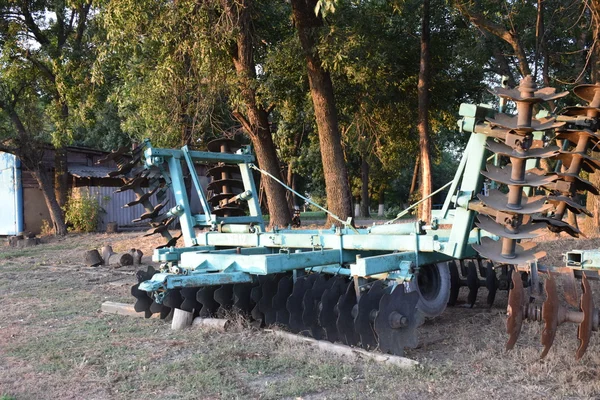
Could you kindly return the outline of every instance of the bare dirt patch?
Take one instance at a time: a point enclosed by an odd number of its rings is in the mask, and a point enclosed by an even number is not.
[[[549,357],[539,360],[541,324],[526,324],[514,352],[504,352],[506,292],[500,292],[492,309],[485,306],[485,290],[481,290],[476,308],[450,307],[440,317],[427,321],[419,330],[426,345],[407,352],[407,356],[419,360],[422,367],[409,371],[368,361],[356,362],[318,352],[309,347],[277,338],[267,332],[252,330],[239,321],[233,331],[221,334],[191,330],[172,332],[166,322],[103,314],[98,310],[104,300],[131,302],[130,286],[135,280],[135,268],[85,267],[81,256],[82,250],[110,243],[117,252],[139,247],[149,258],[159,239],[142,237],[140,232],[112,235],[71,235],[64,239],[50,239],[38,247],[16,250],[0,246],[0,302],[3,306],[0,318],[0,394],[22,399],[125,399],[143,397],[178,399],[257,398],[323,399],[372,398],[406,399],[555,398],[591,398],[600,395],[600,373],[599,340],[596,334],[585,356],[579,363],[573,358],[578,343],[574,324],[561,326]],[[572,248],[583,249],[598,248],[600,239],[572,240],[549,236],[539,244],[548,252],[547,264],[560,265],[562,252]]]

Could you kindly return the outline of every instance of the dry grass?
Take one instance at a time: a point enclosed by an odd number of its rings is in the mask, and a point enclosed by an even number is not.
[[[232,331],[222,334],[192,330],[173,332],[165,322],[102,314],[98,310],[104,300],[131,302],[128,286],[134,281],[134,269],[88,268],[82,265],[81,250],[111,242],[117,252],[139,247],[148,257],[156,239],[144,238],[137,232],[114,235],[72,235],[63,240],[52,240],[38,247],[16,251],[0,247],[0,302],[3,306],[0,322],[0,398],[33,399],[122,399],[151,397],[175,399],[214,398],[314,399],[381,398],[397,399],[564,398],[593,398],[600,395],[600,341],[595,335],[584,358],[578,362],[573,358],[577,345],[576,326],[567,324],[560,327],[554,346],[546,359],[539,360],[541,324],[526,324],[514,351],[504,352],[506,292],[500,292],[493,308],[484,307],[486,291],[481,290],[476,309],[454,307],[419,328],[421,338],[442,338],[406,354],[422,362],[419,369],[408,371],[372,362],[353,362],[315,351],[303,344],[286,342],[266,332],[251,330],[239,319]],[[571,248],[597,248],[600,239],[575,240],[543,240],[540,246],[549,252],[547,263],[560,264],[561,252]]]

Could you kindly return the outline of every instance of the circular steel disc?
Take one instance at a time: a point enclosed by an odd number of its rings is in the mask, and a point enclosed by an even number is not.
[[[354,282],[351,280],[348,284],[345,291],[339,299],[337,306],[338,312],[336,323],[339,337],[342,342],[347,345],[356,345],[358,342],[358,336],[354,328],[354,322],[353,309],[356,305],[356,292]]]
[[[289,328],[293,333],[298,333],[306,329],[302,320],[303,307],[302,302],[304,296],[307,290],[311,287],[311,283],[306,275],[296,278],[291,295],[287,298],[286,305],[287,310],[289,313]]]
[[[337,316],[337,311],[336,306],[346,286],[347,279],[338,276],[338,277],[333,278],[332,286],[324,291],[320,302],[318,319],[320,325],[325,329],[327,340],[333,342],[338,340],[338,333],[336,324]]]
[[[380,301],[384,293],[384,280],[377,280],[372,285],[369,291],[362,294],[358,302],[358,312],[354,321],[354,326],[355,330],[359,336],[361,347],[368,349],[373,349],[377,347],[377,338],[373,326],[374,321],[372,318],[378,310]]]
[[[403,285],[398,285],[393,291],[391,287],[385,291],[380,301],[378,314],[375,320],[375,330],[378,336],[380,349],[382,352],[402,356],[404,353],[404,348],[413,348],[417,346],[417,336],[416,329],[421,323],[423,319],[422,315],[417,311],[416,307],[419,297],[418,291],[414,291],[409,293],[405,293]],[[390,321],[393,316],[398,314],[404,316],[407,320],[406,326],[397,328],[392,327]]]
[[[262,293],[258,306],[259,306],[259,310],[264,316],[264,323],[268,326],[274,324],[276,321],[276,312],[273,306],[273,298],[277,292],[277,288],[278,282],[281,277],[280,275],[277,275],[272,278],[267,280],[261,285]]]
[[[253,307],[251,300],[251,291],[253,287],[253,283],[239,283],[233,285],[233,307],[234,311],[242,314],[246,315],[250,312]]]
[[[469,289],[468,297],[467,300],[470,307],[473,307],[476,301],[479,287],[479,278],[477,273],[477,269],[475,263],[470,259],[467,263],[467,286]]]
[[[198,302],[202,305],[202,308],[200,309],[199,316],[203,318],[206,318],[214,315],[220,305],[214,300],[214,293],[217,287],[213,286],[205,286],[207,287],[202,287],[198,290],[196,298]]]
[[[461,283],[460,275],[456,263],[459,261],[451,261],[448,265],[449,267],[451,284],[449,302],[448,300],[448,305],[452,306],[456,305],[458,297],[460,291]]]
[[[318,314],[321,298],[325,290],[330,289],[336,279],[327,279],[324,274],[316,274],[316,278],[313,286],[306,291],[303,300],[303,314],[302,316],[304,325],[310,329],[310,332],[313,338],[320,339],[324,336],[324,329],[319,325]]]
[[[286,326],[289,326],[290,315],[286,307],[286,303],[288,298],[292,292],[293,286],[293,280],[290,275],[286,275],[279,280],[277,288],[277,292],[272,302],[273,308],[276,314],[276,323]]]
[[[198,312],[201,306],[197,300],[197,293],[199,289],[198,287],[187,287],[180,290],[181,296],[183,300],[180,306],[181,309],[188,312]]]
[[[219,307],[217,311],[217,315],[221,317],[225,315],[228,310],[230,310],[233,303],[233,284],[227,284],[221,286],[215,290],[214,294],[214,298],[217,303],[219,303]]]

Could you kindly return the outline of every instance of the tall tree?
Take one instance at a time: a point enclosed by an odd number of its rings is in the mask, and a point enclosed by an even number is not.
[[[418,85],[418,120],[419,142],[419,151],[421,163],[421,194],[423,199],[430,195],[432,191],[431,156],[430,151],[429,119],[428,115],[429,111],[430,67],[430,0],[423,0],[421,39],[420,46],[421,52]],[[432,200],[430,198],[421,203],[420,209],[420,220],[427,222],[431,221]]]
[[[278,157],[270,128],[269,119],[270,108],[266,108],[257,98],[256,88],[256,65],[254,59],[254,35],[252,22],[253,0],[247,0],[236,1],[230,0],[223,0],[225,12],[232,22],[236,32],[235,45],[231,47],[231,54],[235,68],[237,74],[242,102],[245,109],[245,115],[239,110],[234,110],[233,114],[243,126],[245,131],[253,142],[259,166],[283,182]],[[278,183],[269,177],[264,176],[262,182],[265,189],[270,218],[270,226],[287,226],[291,221],[290,209],[287,202],[285,189]]]
[[[317,36],[319,28],[323,26],[323,19],[315,13],[318,0],[292,0],[292,14],[306,61],[307,72],[318,132],[324,175],[328,209],[340,218],[345,219],[352,216],[352,200],[347,171],[338,124],[338,118],[334,95],[333,85],[330,74],[323,66],[317,48]],[[329,218],[327,223],[338,223]]]
[[[239,123],[252,142],[260,167],[281,180],[282,176],[269,118],[273,102],[261,95],[261,77],[257,75],[258,60],[266,51],[263,47],[277,46],[279,39],[271,41],[259,36],[256,27],[279,8],[275,7],[268,8],[250,0],[239,1],[219,0],[200,2],[195,0],[163,1],[112,1],[107,4],[103,23],[109,33],[109,41],[104,45],[102,54],[115,63],[116,74],[122,82],[117,93],[126,95],[120,98],[120,109],[125,121],[125,129],[136,135],[148,136],[160,146],[175,146],[184,132],[185,141],[194,143],[222,135],[224,131],[238,130]],[[265,190],[271,225],[286,226],[292,221],[284,188],[267,176],[262,181]],[[140,20],[129,18],[131,14],[142,14]]]
[[[77,97],[78,84],[77,79],[83,76],[80,72],[80,62],[84,49],[86,29],[92,0],[84,0],[66,3],[62,1],[23,1],[5,1],[0,3],[0,36],[4,61],[3,80],[5,84],[1,108],[13,123],[12,139],[15,144],[19,142],[23,143],[32,138],[36,139],[25,147],[19,145],[11,146],[16,151],[42,143],[38,132],[28,132],[22,116],[19,112],[19,103],[28,102],[35,103],[35,107],[43,106],[41,118],[48,118],[53,125],[46,128],[55,147],[55,193],[47,193],[53,189],[52,180],[39,168],[32,170],[43,190],[53,221],[56,234],[65,235],[66,231],[61,210],[54,205],[55,200],[61,207],[66,204],[68,179],[65,147],[72,139],[70,115],[70,101]],[[28,68],[35,71],[36,81],[27,81],[19,78],[18,74],[8,77],[10,71],[16,68]],[[16,153],[21,158],[28,158],[27,154]],[[42,149],[33,152],[38,156]]]
[[[514,24],[510,24],[508,28],[485,17],[483,13],[475,8],[479,6],[478,2],[459,0],[455,4],[462,14],[466,17],[479,29],[484,30],[494,35],[509,44],[513,50],[517,58],[520,73],[523,77],[531,74],[531,70],[528,61],[526,51],[523,45],[519,34]],[[511,18],[510,12],[508,18]]]

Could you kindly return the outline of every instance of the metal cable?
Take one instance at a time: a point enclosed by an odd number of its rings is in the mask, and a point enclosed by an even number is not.
[[[249,164],[249,167],[258,171],[274,180],[288,190],[304,200],[310,204],[318,208],[326,213],[330,216],[337,221],[341,223],[346,227],[350,228],[357,233],[359,232],[353,227],[350,221],[352,219],[345,221],[340,218],[336,215],[331,212],[318,204],[303,196],[288,186],[280,180],[268,172],[264,170],[260,169],[260,168],[253,164]]]

